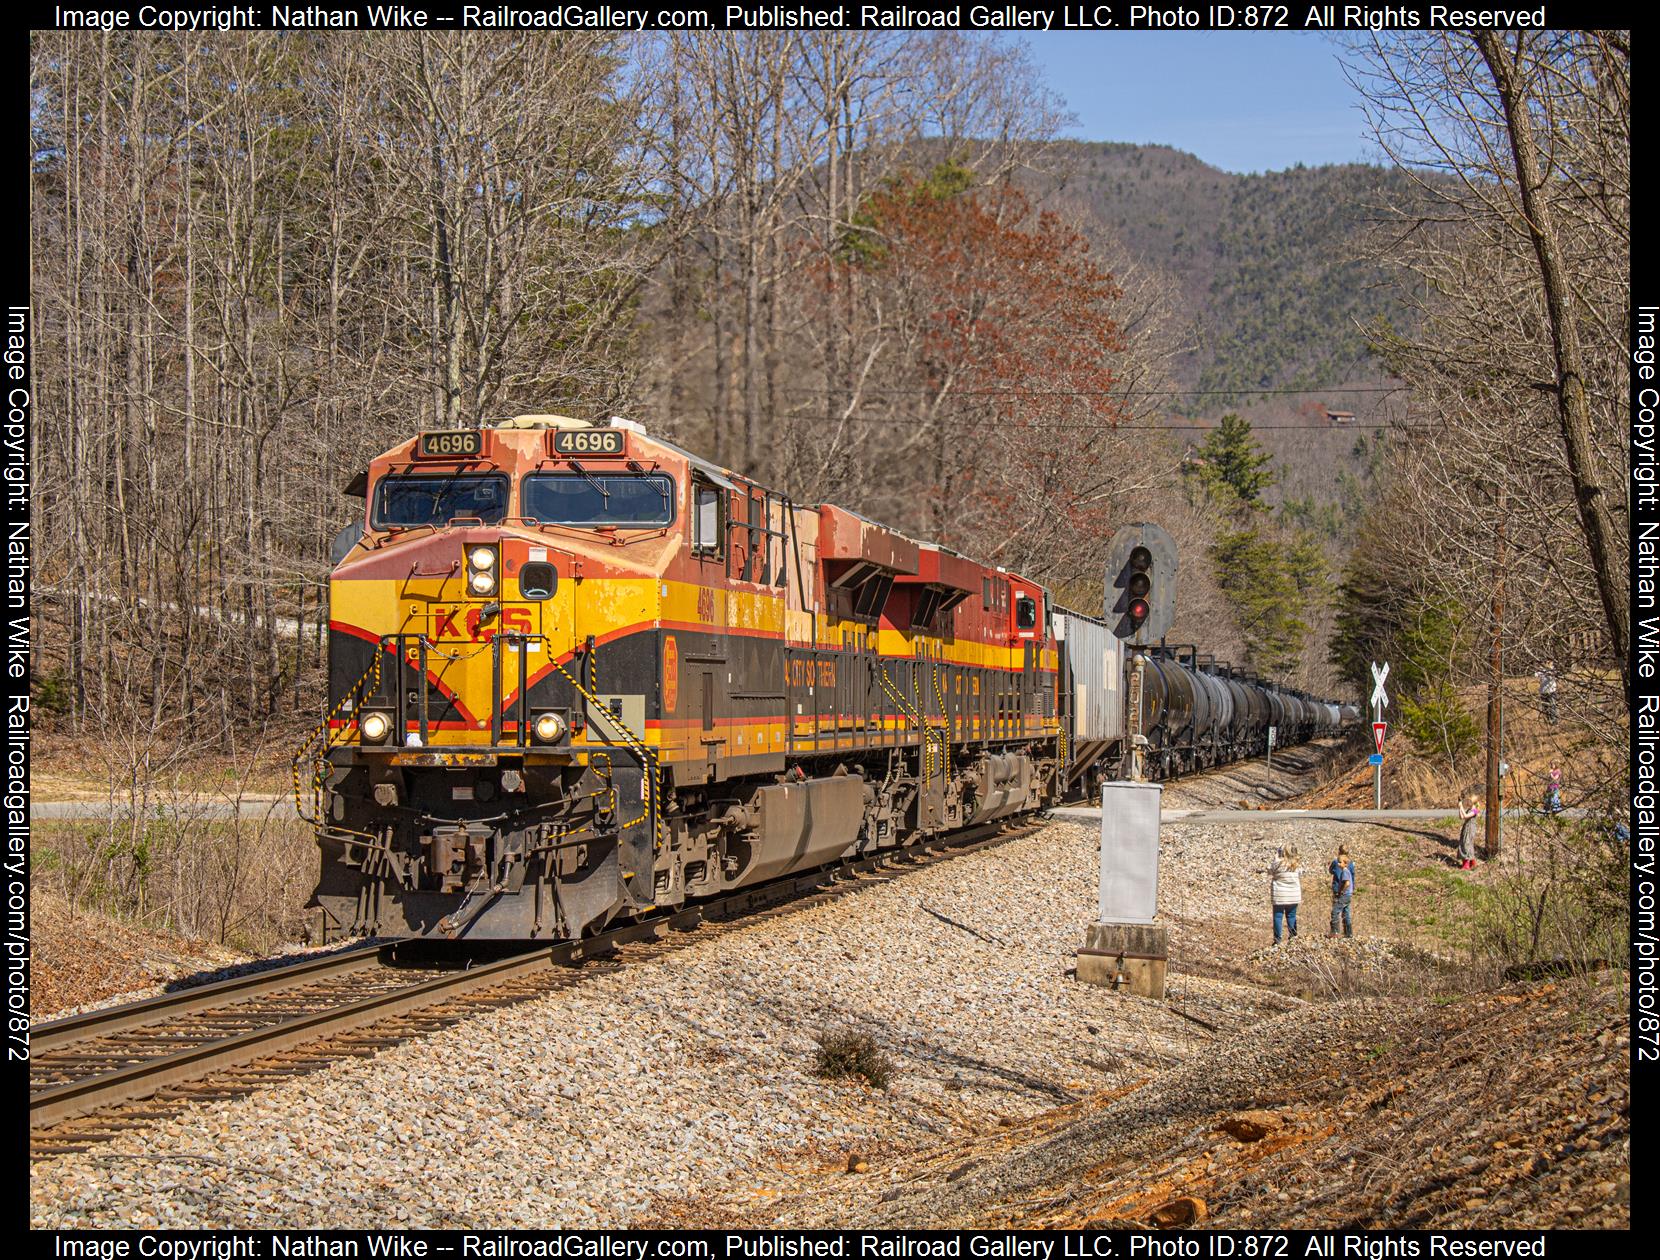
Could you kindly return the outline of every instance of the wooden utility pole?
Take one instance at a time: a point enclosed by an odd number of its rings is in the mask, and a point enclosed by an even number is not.
[[[1488,860],[1498,857],[1502,847],[1500,788],[1503,677],[1502,630],[1504,606],[1505,546],[1505,496],[1502,487],[1497,492],[1497,528],[1495,536],[1495,557],[1491,611],[1491,639],[1486,726],[1485,827],[1485,847]]]

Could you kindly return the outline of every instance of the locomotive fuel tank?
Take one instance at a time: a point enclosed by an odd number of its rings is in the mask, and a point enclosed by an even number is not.
[[[741,854],[743,882],[755,882],[807,870],[838,858],[853,848],[863,821],[869,793],[864,778],[847,774],[760,787],[744,806],[734,809],[722,821],[736,829],[737,837],[747,850]]]

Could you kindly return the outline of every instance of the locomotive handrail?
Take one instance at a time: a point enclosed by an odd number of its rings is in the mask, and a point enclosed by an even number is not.
[[[518,677],[515,698],[516,715],[515,746],[524,747],[528,742],[529,729],[528,712],[528,667],[529,643],[532,639],[545,640],[545,636],[522,633],[498,633],[491,638],[492,660],[491,734],[492,746],[501,746],[503,733],[502,680],[502,643],[504,639],[517,644]]]
[[[382,650],[390,649],[397,662],[397,672],[393,680],[394,728],[399,744],[406,744],[409,700],[405,674],[412,666],[409,657],[412,649],[416,658],[413,667],[420,680],[415,702],[421,746],[430,744],[431,726],[431,691],[429,661],[434,644],[424,633],[401,633],[381,637]],[[522,748],[528,744],[528,666],[529,644],[540,641],[551,653],[551,642],[545,634],[503,631],[492,635],[488,646],[492,654],[491,747],[503,747],[504,726],[501,653],[503,640],[517,646],[518,674],[515,702],[515,736],[512,746]]]
[[[409,573],[409,577],[433,577],[437,578],[448,577],[455,573],[460,566],[460,560],[455,560],[450,563],[448,567],[441,569],[426,569],[420,566],[418,561],[412,562]]]

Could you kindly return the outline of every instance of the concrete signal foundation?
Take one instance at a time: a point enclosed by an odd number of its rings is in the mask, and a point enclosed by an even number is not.
[[[1076,955],[1076,975],[1078,980],[1161,1000],[1164,996],[1168,955],[1168,929],[1160,924],[1119,924],[1099,923],[1089,927],[1084,945]]]

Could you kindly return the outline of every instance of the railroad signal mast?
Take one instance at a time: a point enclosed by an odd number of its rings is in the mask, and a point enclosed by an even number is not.
[[[1164,638],[1174,619],[1177,558],[1175,543],[1163,529],[1150,523],[1132,523],[1119,528],[1111,541],[1105,575],[1105,618],[1114,635],[1134,649],[1146,649]],[[1145,651],[1132,650],[1126,709],[1130,728],[1127,732],[1131,753],[1130,777],[1139,782],[1143,776],[1143,752],[1147,741],[1140,727]]]
[[[1162,528],[1145,522],[1122,526],[1112,538],[1106,572],[1106,618],[1114,634],[1134,647],[1150,647],[1166,636],[1174,619],[1177,558],[1175,543]]]

